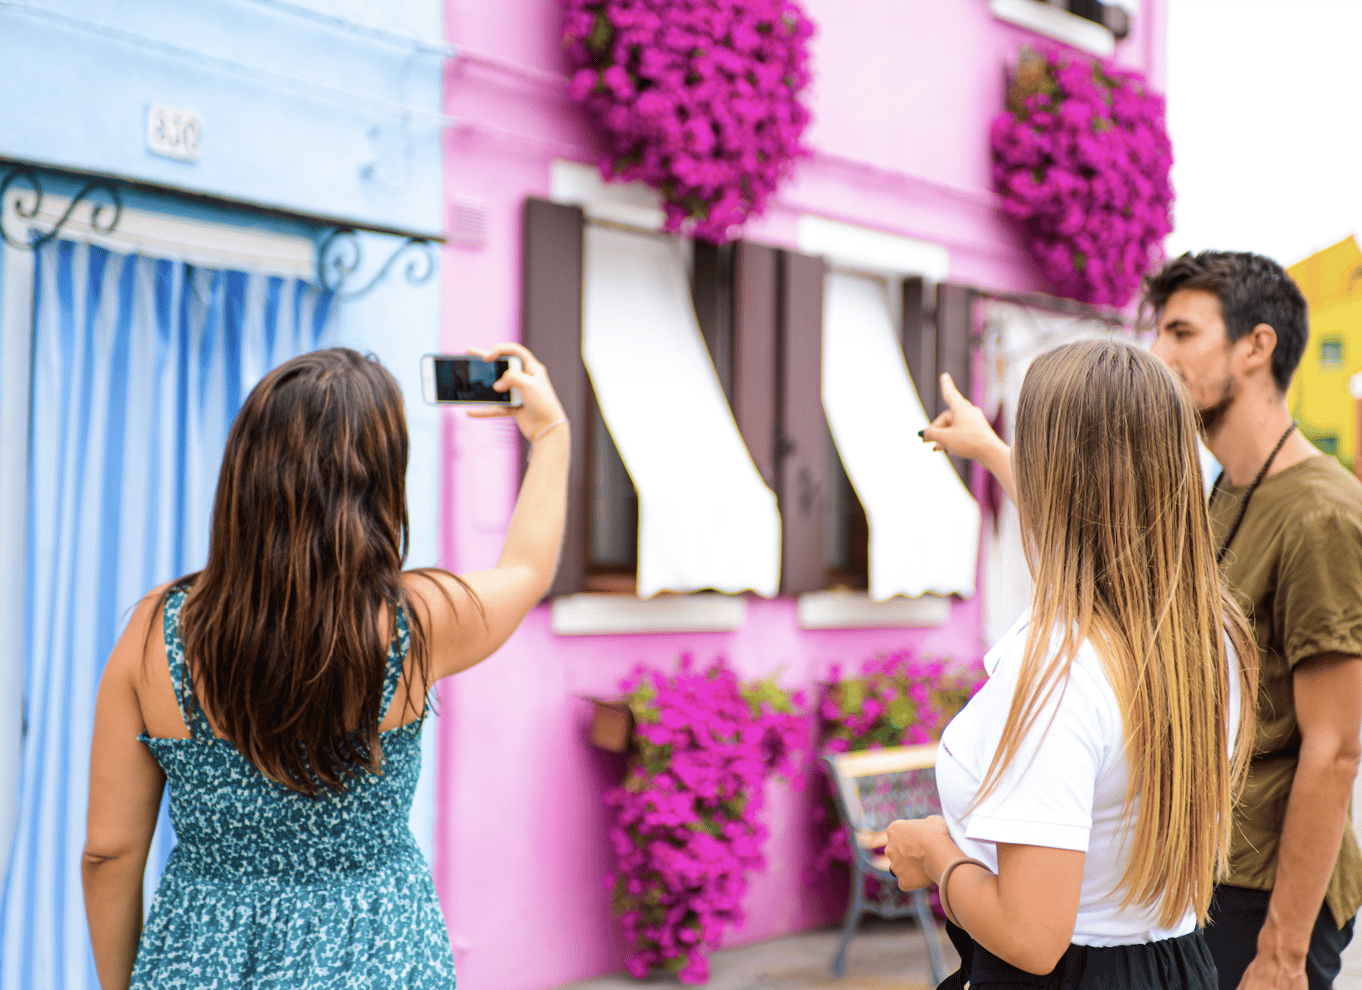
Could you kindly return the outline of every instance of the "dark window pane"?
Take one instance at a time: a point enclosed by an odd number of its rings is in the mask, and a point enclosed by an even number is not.
[[[860,590],[868,589],[868,525],[866,516],[833,443],[829,441],[827,475],[829,481],[824,509],[824,557],[827,587]]]
[[[587,558],[586,531],[588,520],[586,453],[586,432],[574,426],[587,420],[591,391],[581,356],[582,230],[585,218],[580,208],[527,197],[523,212],[521,320],[522,340],[547,368],[569,420],[573,423],[565,532],[559,566],[550,595],[568,594],[582,590]]]
[[[714,245],[698,241],[693,243],[691,280],[692,298],[698,323],[725,396],[731,404],[734,396],[733,311],[733,244]]]
[[[593,571],[636,572],[637,562],[638,501],[635,489],[597,405],[592,401],[588,443],[590,506],[589,531],[589,566]]]

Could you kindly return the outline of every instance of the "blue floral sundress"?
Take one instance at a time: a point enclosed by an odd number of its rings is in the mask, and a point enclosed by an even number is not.
[[[382,733],[383,774],[358,774],[340,794],[324,791],[312,799],[265,778],[231,743],[215,737],[185,678],[184,648],[177,621],[186,596],[175,590],[165,601],[164,628],[170,673],[190,731],[190,739],[141,737],[167,774],[171,815],[178,841],[158,886],[141,939],[131,982],[133,990],[231,990],[236,987],[305,990],[368,988],[455,988],[454,961],[430,872],[409,828],[408,817],[421,765],[420,735],[415,723]],[[397,689],[409,641],[406,618],[400,607],[394,616],[397,633],[389,655],[380,711],[386,711]]]

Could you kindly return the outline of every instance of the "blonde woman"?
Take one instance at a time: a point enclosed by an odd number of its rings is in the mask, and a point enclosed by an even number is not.
[[[950,387],[952,409],[925,432],[925,439],[988,464],[1014,495],[1035,587],[1031,607],[985,658],[990,680],[943,733],[936,767],[944,817],[893,823],[887,831],[888,856],[904,890],[936,883],[963,966],[942,987],[1167,988],[1215,990],[1216,973],[1201,932],[1217,874],[1226,868],[1233,794],[1244,770],[1254,708],[1256,669],[1235,659],[1256,657],[1246,623],[1222,587],[1209,528],[1197,451],[1198,415],[1188,393],[1163,364],[1138,348],[1115,342],[1082,342],[1038,356],[1027,373],[1018,405],[1015,448],[971,449],[984,416]]]

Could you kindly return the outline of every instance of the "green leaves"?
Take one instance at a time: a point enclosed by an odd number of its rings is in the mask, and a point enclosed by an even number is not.
[[[899,730],[905,729],[918,718],[918,708],[912,701],[905,697],[899,697],[890,702],[888,709],[888,719],[892,726]]]
[[[585,40],[585,46],[596,55],[603,55],[610,47],[614,37],[614,28],[605,12],[601,10],[597,10],[594,15],[594,21],[592,30]]]
[[[770,711],[788,714],[794,711],[792,697],[777,685],[776,679],[780,672],[778,671],[768,678],[743,685],[741,692],[748,704],[754,716],[760,716],[763,704],[768,706]]]
[[[625,694],[624,700],[630,709],[636,723],[656,723],[660,721],[660,713],[654,702],[656,698],[657,692],[652,682],[644,677],[635,688]]]
[[[864,681],[859,679],[850,679],[840,685],[839,709],[844,718],[860,713],[864,703],[866,686]]]

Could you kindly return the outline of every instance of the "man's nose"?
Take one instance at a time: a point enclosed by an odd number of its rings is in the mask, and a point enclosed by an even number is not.
[[[1149,352],[1165,363],[1171,366],[1170,355],[1170,348],[1168,344],[1168,339],[1167,335],[1161,333],[1156,336]]]

